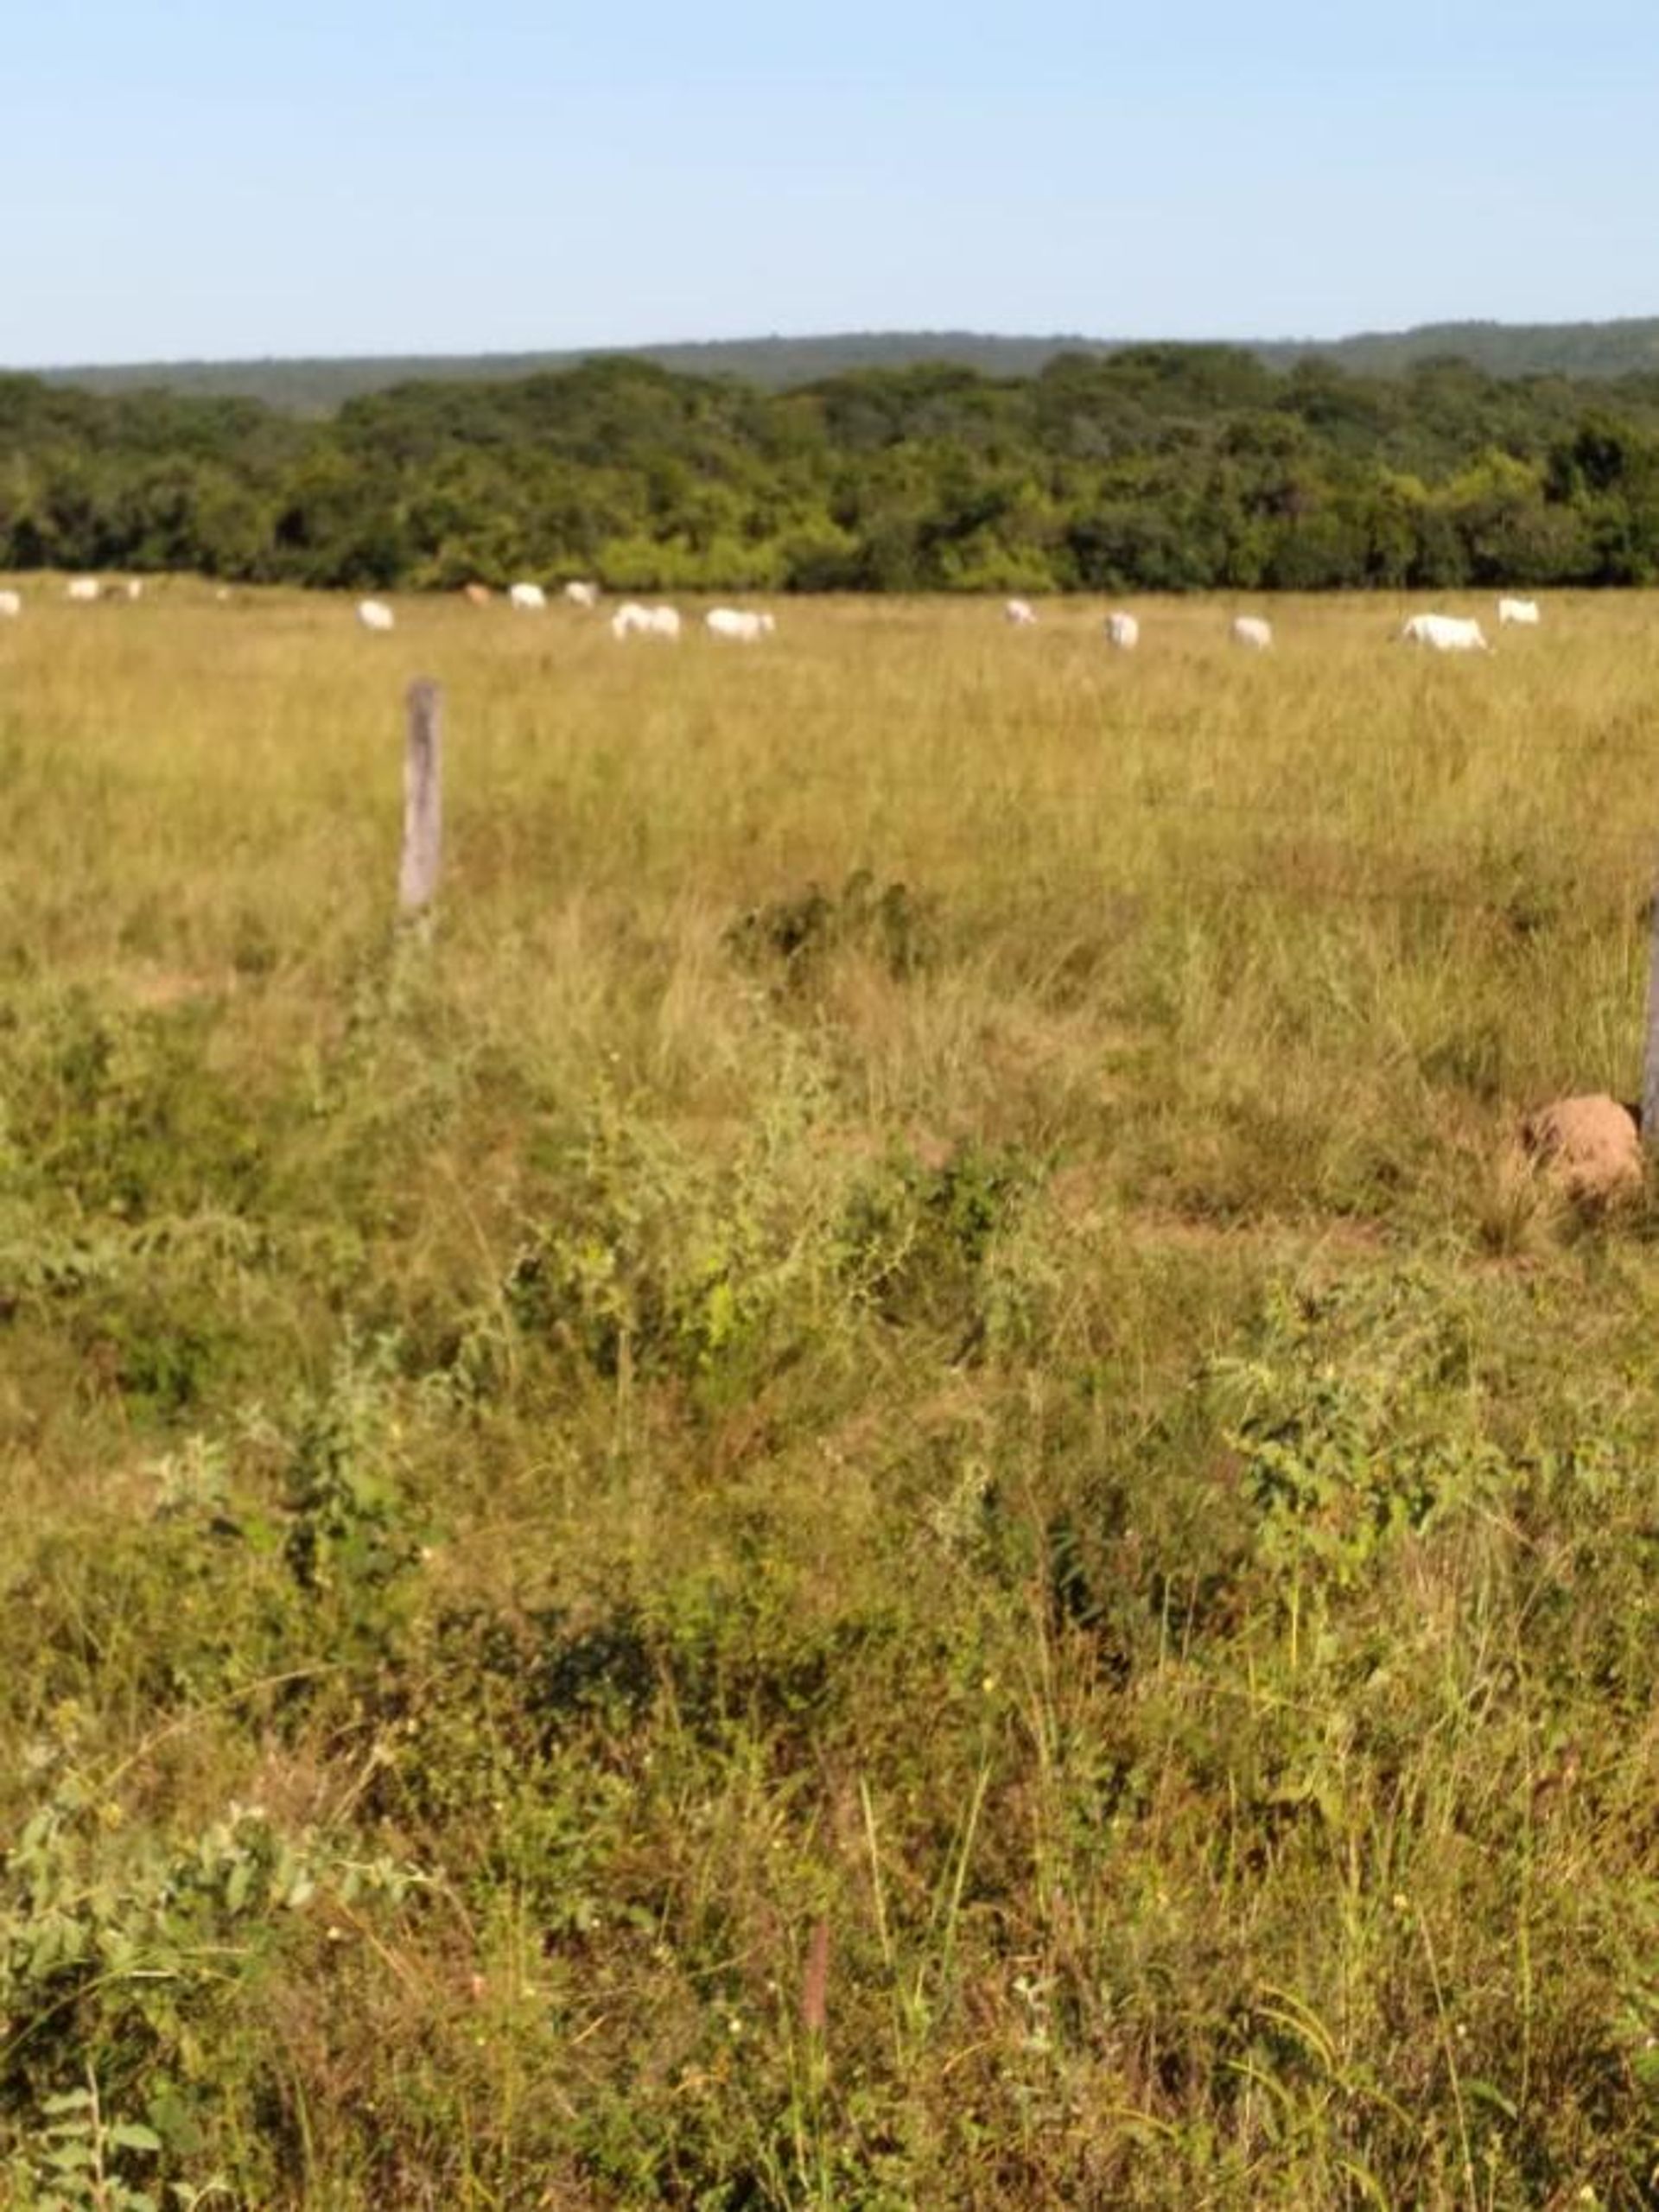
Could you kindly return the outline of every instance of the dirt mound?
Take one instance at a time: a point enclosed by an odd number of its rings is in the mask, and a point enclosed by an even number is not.
[[[1539,1172],[1554,1182],[1567,1198],[1580,1205],[1602,1205],[1634,1194],[1643,1182],[1644,1165],[1637,1120],[1630,1110],[1608,1096],[1599,1094],[1554,1101],[1529,1116],[1521,1130],[1522,1146]]]

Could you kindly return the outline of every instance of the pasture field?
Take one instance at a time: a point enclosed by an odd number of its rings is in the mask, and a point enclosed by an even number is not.
[[[1510,1141],[1525,1109],[1567,1091],[1636,1096],[1659,804],[1659,598],[1553,595],[1541,629],[1468,661],[1391,648],[1396,601],[1279,601],[1271,654],[1228,646],[1230,603],[1140,601],[1141,649],[1111,654],[1095,606],[1044,604],[1027,633],[982,603],[786,601],[767,645],[613,643],[601,618],[400,599],[393,636],[360,632],[347,601],[161,582],[136,607],[67,607],[59,582],[23,579],[25,615],[0,627],[0,2198],[11,2206],[1037,2208],[1652,2206],[1659,2177],[1659,1210],[1575,1213],[1516,1170]],[[445,684],[447,879],[430,936],[394,928],[404,683]]]

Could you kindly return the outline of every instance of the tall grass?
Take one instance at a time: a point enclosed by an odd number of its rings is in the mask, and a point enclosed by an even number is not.
[[[1018,634],[971,604],[790,603],[764,648],[613,643],[601,622],[407,601],[391,639],[359,632],[345,603],[173,583],[134,607],[67,608],[42,587],[0,635],[0,741],[11,833],[0,849],[0,1416],[11,1510],[0,1553],[0,2153],[17,2204],[214,2200],[257,2205],[1643,2205],[1659,2190],[1659,1931],[1652,1214],[1565,1214],[1504,1166],[1520,1113],[1554,1093],[1637,1086],[1659,765],[1659,625],[1644,600],[1569,597],[1476,665],[1393,648],[1392,603],[1282,602],[1271,656],[1235,654],[1218,603],[1146,604],[1141,651],[1114,657],[1081,605]],[[417,671],[446,685],[448,877],[429,944],[394,930],[403,683]]]

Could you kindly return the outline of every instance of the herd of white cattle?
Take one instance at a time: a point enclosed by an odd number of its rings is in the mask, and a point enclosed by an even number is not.
[[[134,602],[143,597],[144,585],[140,578],[111,582],[89,576],[70,578],[65,588],[65,595],[71,602],[84,604],[111,600]],[[15,588],[0,589],[0,620],[13,620],[22,615],[24,605],[23,595]]]
[[[647,606],[631,601],[620,605],[609,617],[610,632],[619,642],[634,637],[679,641],[684,621],[678,609],[668,605]],[[756,643],[776,632],[775,617],[770,613],[722,607],[711,609],[702,618],[709,635],[743,643]],[[547,612],[548,600],[544,588],[530,581],[513,583],[505,594],[509,607],[518,613],[538,614]],[[388,632],[396,626],[394,611],[382,601],[370,599],[358,602],[357,619],[365,628]],[[601,588],[588,580],[574,580],[563,585],[562,596],[569,606],[589,612],[598,609]],[[493,595],[486,586],[474,584],[465,587],[464,596],[474,605],[486,605]]]
[[[1395,635],[1395,641],[1419,645],[1437,652],[1490,652],[1491,648],[1478,620],[1430,613],[1408,617]],[[1263,651],[1273,645],[1273,626],[1263,617],[1240,614],[1230,620],[1230,635],[1233,644],[1250,651]],[[1130,651],[1140,645],[1141,620],[1129,613],[1116,609],[1105,617],[1103,627],[1108,642],[1117,650]],[[1537,626],[1541,620],[1537,601],[1503,596],[1497,601],[1498,626]],[[1015,597],[1005,602],[1004,618],[1012,626],[1025,628],[1036,626],[1038,615],[1028,601]]]
[[[1490,652],[1491,648],[1478,620],[1425,612],[1408,618],[1396,633],[1396,639],[1441,652]],[[677,641],[683,633],[683,615],[670,605],[645,606],[632,601],[622,603],[608,618],[611,633],[619,642],[635,637]],[[703,615],[704,629],[715,639],[756,645],[776,632],[775,617],[767,613],[718,606]],[[76,576],[65,584],[66,599],[78,604],[142,598],[144,585],[139,578],[111,582],[92,576]],[[1230,621],[1230,639],[1241,648],[1259,652],[1270,648],[1274,639],[1271,623],[1258,615],[1237,615]],[[1103,627],[1109,644],[1119,651],[1134,651],[1141,640],[1139,618],[1121,609],[1107,613]],[[1498,626],[1536,627],[1541,620],[1536,601],[1502,596],[1496,604]],[[550,602],[542,585],[525,581],[512,583],[505,595],[509,607],[517,613],[543,614]],[[356,604],[357,620],[367,631],[385,633],[396,628],[395,612],[383,601],[367,597]],[[569,606],[588,613],[599,609],[601,588],[591,581],[576,579],[563,584],[561,595]],[[1037,626],[1038,613],[1026,599],[1011,597],[1004,604],[1005,620],[1020,629]],[[23,597],[17,590],[0,588],[0,620],[16,619],[23,612]],[[486,605],[493,596],[488,587],[475,582],[464,587],[464,597],[474,605]],[[224,601],[230,594],[222,587],[216,596]]]

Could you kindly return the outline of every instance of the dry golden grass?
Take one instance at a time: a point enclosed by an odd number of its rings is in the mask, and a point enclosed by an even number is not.
[[[0,868],[0,1437],[11,1505],[0,1657],[0,2165],[20,2206],[45,2202],[46,2098],[97,2082],[105,2113],[159,2132],[122,2170],[268,2205],[1504,2205],[1652,2201],[1656,2123],[1651,1473],[1659,1433],[1650,1209],[1586,1221],[1511,1172],[1520,1115],[1552,1094],[1637,1088],[1659,773],[1659,606],[1641,597],[1551,596],[1539,633],[1500,635],[1490,660],[1426,658],[1390,643],[1403,603],[1282,601],[1268,656],[1229,645],[1230,603],[1139,601],[1141,650],[1111,653],[1095,604],[1046,605],[1031,632],[978,602],[786,601],[764,646],[612,640],[603,618],[400,599],[390,638],[359,630],[348,601],[162,581],[137,606],[69,607],[54,580],[22,579],[28,610],[0,630],[0,753],[11,811]],[[419,673],[445,686],[447,873],[430,943],[394,931],[404,683]]]
[[[0,639],[13,823],[3,888],[16,939],[58,980],[119,990],[138,1007],[236,992],[239,973],[259,973],[257,1004],[226,1020],[226,1052],[315,1050],[341,1018],[341,964],[385,921],[398,827],[402,684],[418,671],[448,692],[446,980],[486,1032],[565,1071],[616,1050],[668,1109],[716,1119],[742,1106],[772,1029],[734,985],[721,938],[736,914],[868,870],[932,902],[948,957],[923,990],[844,959],[833,982],[833,1053],[862,1121],[1120,1152],[1179,1210],[1351,1206],[1369,1155],[1407,1154],[1441,1211],[1472,1196],[1501,1128],[1521,1105],[1577,1088],[1630,1096],[1637,1079],[1659,732],[1647,702],[1659,677],[1659,626],[1642,599],[1556,598],[1538,635],[1503,634],[1492,661],[1427,658],[1389,643],[1402,608],[1376,600],[1278,605],[1271,656],[1238,653],[1216,603],[1145,603],[1142,649],[1111,654],[1092,606],[1054,606],[1025,634],[982,603],[799,602],[764,648],[613,642],[601,619],[406,601],[390,639],[359,631],[347,602],[165,584],[137,607],[68,607],[25,582],[29,609]]]

